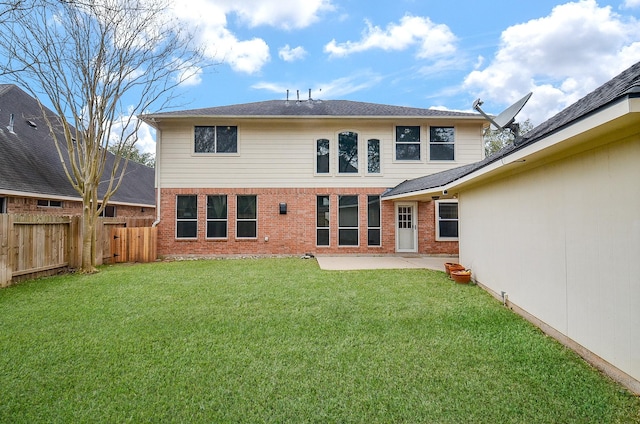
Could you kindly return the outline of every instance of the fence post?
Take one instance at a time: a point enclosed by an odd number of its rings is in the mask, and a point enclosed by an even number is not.
[[[12,279],[13,263],[12,247],[13,241],[12,232],[13,222],[12,215],[6,214],[0,214],[0,287],[5,287],[9,285]]]
[[[81,221],[82,217],[78,216],[72,216],[69,223],[68,238],[68,258],[69,268],[76,269],[81,265],[81,248],[82,244],[81,229]]]

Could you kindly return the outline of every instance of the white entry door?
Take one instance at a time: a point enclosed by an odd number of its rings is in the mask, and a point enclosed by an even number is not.
[[[417,252],[417,212],[416,214],[417,204],[413,202],[409,203],[396,203],[396,252]]]

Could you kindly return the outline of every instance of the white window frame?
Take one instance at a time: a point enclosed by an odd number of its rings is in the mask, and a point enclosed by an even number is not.
[[[360,176],[362,167],[361,154],[361,135],[358,131],[351,129],[346,129],[341,131],[337,132],[336,136],[335,161],[335,174],[341,176]],[[347,132],[352,133],[356,135],[356,146],[357,152],[356,156],[357,164],[357,172],[340,172],[340,135]]]
[[[367,247],[376,248],[382,248],[382,210],[381,195],[367,195]],[[369,226],[370,217],[369,216],[369,201],[370,197],[378,197],[378,213],[379,221],[378,226]],[[376,245],[370,244],[369,237],[369,230],[377,230],[379,233],[379,239],[380,243]]]
[[[235,235],[236,239],[245,240],[254,240],[258,238],[259,229],[258,226],[258,219],[259,211],[258,196],[251,194],[243,194],[241,195],[236,195],[236,229],[235,227],[236,233]],[[239,218],[238,213],[239,215],[238,201],[240,197],[255,197],[255,218]],[[255,235],[250,237],[238,236],[238,224],[242,222],[255,222]]]
[[[175,238],[178,240],[197,240],[198,236],[198,195],[194,194],[182,194],[176,195],[175,214],[176,225],[175,226]],[[178,197],[196,197],[196,216],[193,218],[178,218],[177,214],[178,210]],[[194,237],[182,237],[178,236],[178,222],[196,222],[196,233]]]
[[[370,137],[366,139],[366,146],[365,150],[366,160],[366,166],[365,171],[366,175],[371,176],[382,176],[383,167],[382,166],[382,145],[383,143],[381,139],[376,137]],[[378,172],[369,172],[369,142],[374,140],[378,142],[378,150],[379,168]]]
[[[423,129],[422,125],[418,124],[413,125],[406,124],[402,125],[394,125],[393,130],[393,154],[394,162],[403,163],[415,163],[424,162],[423,140],[424,138]],[[416,142],[398,142],[398,127],[418,127],[419,140]],[[398,144],[408,145],[409,144],[418,144],[418,153],[419,157],[416,159],[401,159],[397,157],[397,148]]]
[[[223,125],[194,125],[192,132],[192,144],[191,149],[192,155],[197,156],[209,155],[210,156],[240,156],[240,129],[238,125],[234,124],[225,124]],[[236,152],[217,152],[217,127],[236,127]],[[210,127],[214,128],[214,134],[215,140],[214,139],[215,152],[197,152],[195,148],[195,139],[196,127]]]
[[[436,237],[436,241],[458,241],[460,237],[440,237],[440,221],[456,221],[458,224],[458,235],[460,230],[459,221],[460,223],[459,214],[459,205],[458,208],[458,218],[454,220],[455,219],[440,219],[440,205],[444,203],[452,203],[459,204],[457,199],[444,199],[435,201],[435,221]]]
[[[227,240],[228,238],[229,226],[228,221],[229,221],[228,217],[229,213],[229,196],[225,194],[208,194],[206,198],[207,202],[207,209],[205,212],[205,219],[206,223],[205,232],[205,238],[209,240]],[[210,196],[218,196],[216,197],[224,196],[226,201],[226,215],[224,219],[218,218],[209,218],[208,211],[208,204]],[[226,232],[225,230],[226,236],[224,237],[210,237],[208,234],[208,226],[209,222],[225,222]]]
[[[332,166],[333,168],[331,157],[331,153],[333,149],[331,138],[319,137],[314,140],[314,176],[332,176]],[[328,141],[328,172],[318,172],[318,141],[324,141]]]
[[[63,206],[63,202],[59,200],[43,199],[38,199],[37,202],[37,206],[39,207],[54,208],[62,208]],[[52,202],[59,203],[54,205],[51,204]],[[47,204],[40,204],[41,202],[45,202]]]
[[[100,215],[100,217],[116,217],[117,215],[117,209],[115,205],[110,205],[108,204],[102,211]],[[108,216],[106,213],[106,212],[108,208],[112,208],[113,212],[113,216]],[[101,206],[100,204],[99,208]]]
[[[314,219],[316,223],[316,235],[315,239],[316,247],[323,248],[329,248],[331,245],[331,231],[330,227],[331,221],[331,196],[328,194],[317,194],[315,200],[316,204],[315,213]],[[326,221],[327,219],[328,225],[326,226],[318,226],[318,199],[321,197],[328,199],[328,211],[325,212],[327,215]],[[318,230],[326,230],[328,234],[328,244],[324,245],[318,244]]]
[[[360,247],[360,195],[350,195],[346,194],[344,195],[339,195],[337,204],[338,208],[338,236],[337,241],[339,247],[348,248]],[[356,197],[356,204],[355,202],[356,209],[356,213],[357,221],[355,226],[340,226],[340,200],[344,197]],[[340,234],[341,230],[356,230],[357,235],[356,237],[357,243],[352,245],[350,244],[340,244]]]
[[[432,162],[456,162],[456,142],[457,134],[456,127],[452,125],[433,125],[429,126],[427,135],[428,139],[427,148],[428,160]],[[433,159],[431,156],[431,147],[434,145],[453,145],[453,159]],[[432,128],[451,128],[453,131],[453,142],[432,142],[431,136],[431,132]]]

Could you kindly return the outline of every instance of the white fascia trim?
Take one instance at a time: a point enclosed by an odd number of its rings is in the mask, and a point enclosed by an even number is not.
[[[82,198],[77,197],[54,195],[45,193],[41,193],[23,192],[10,190],[0,189],[0,196],[7,196],[39,199],[56,200],[65,201],[82,202]],[[110,205],[130,206],[139,207],[155,208],[155,204],[138,203],[122,202],[111,200],[109,202]]]
[[[634,103],[640,103],[639,99],[624,99],[616,103],[591,115],[553,133],[502,158],[486,166],[443,187],[448,190],[453,189],[474,179],[508,165],[525,162],[528,157],[534,154],[559,144],[571,138],[587,132],[591,130],[623,116],[633,111]]]

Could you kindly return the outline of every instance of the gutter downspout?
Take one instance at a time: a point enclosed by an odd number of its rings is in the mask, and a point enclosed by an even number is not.
[[[156,149],[155,168],[156,198],[156,220],[152,224],[152,228],[157,227],[161,220],[160,216],[161,194],[160,179],[159,174],[160,152],[160,148],[161,134],[160,130],[156,128]]]

